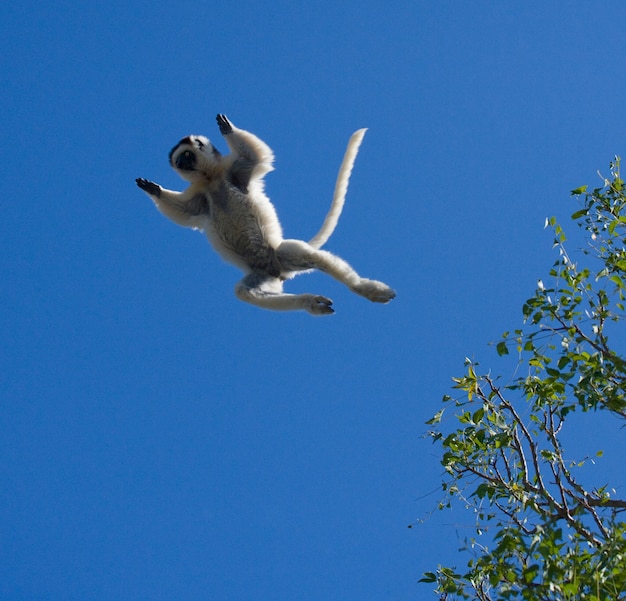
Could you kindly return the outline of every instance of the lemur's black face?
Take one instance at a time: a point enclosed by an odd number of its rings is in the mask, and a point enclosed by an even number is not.
[[[220,154],[213,146],[207,138],[203,136],[193,135],[184,138],[169,152],[169,160],[171,165],[179,174],[184,179],[191,182],[201,179],[209,172],[219,160]]]
[[[194,141],[190,135],[189,137],[183,138],[177,145],[173,147],[169,154],[169,159],[172,166],[183,171],[194,171],[196,164],[196,158],[194,150],[188,148],[180,152],[178,152],[181,147],[186,146],[195,146]],[[198,147],[202,149],[202,144]]]
[[[181,170],[186,171],[194,171],[196,164],[196,157],[194,153],[190,150],[186,150],[177,156],[175,163],[176,167]]]

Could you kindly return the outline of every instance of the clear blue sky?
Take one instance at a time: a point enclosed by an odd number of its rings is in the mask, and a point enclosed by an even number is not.
[[[0,9],[2,216],[0,229],[0,598],[4,601],[242,600],[391,601],[431,598],[428,586],[415,584],[422,572],[442,563],[465,562],[455,554],[471,516],[436,515],[420,527],[407,528],[436,505],[439,470],[435,449],[421,437],[467,355],[499,369],[487,342],[520,325],[520,306],[555,259],[543,219],[555,214],[565,221],[576,208],[567,191],[596,179],[615,154],[625,154],[624,3],[376,2],[33,2],[5,2]],[[239,302],[232,293],[240,272],[219,260],[202,235],[174,225],[159,214],[133,181],[141,176],[178,190],[185,187],[166,162],[169,149],[184,135],[202,132],[226,150],[213,119],[219,111],[266,141],[276,153],[276,169],[266,181],[288,237],[308,238],[317,232],[330,203],[336,173],[349,135],[360,126],[369,128],[353,174],[344,214],[327,248],[347,259],[365,276],[385,280],[397,290],[397,299],[387,306],[370,304],[322,274],[305,275],[287,286],[333,297],[336,315],[324,318],[268,312]]]

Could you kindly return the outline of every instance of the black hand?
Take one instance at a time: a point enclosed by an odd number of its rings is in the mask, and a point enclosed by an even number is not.
[[[143,190],[147,193],[156,197],[159,197],[161,193],[161,187],[157,184],[143,178],[137,178],[136,181],[137,186]]]
[[[225,114],[217,114],[216,120],[222,135],[226,135],[231,134],[233,130],[232,125],[228,119]]]

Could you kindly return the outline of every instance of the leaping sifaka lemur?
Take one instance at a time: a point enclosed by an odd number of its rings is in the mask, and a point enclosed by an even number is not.
[[[205,136],[193,135],[183,138],[169,153],[170,164],[179,175],[192,184],[183,192],[171,191],[143,178],[136,179],[137,185],[148,194],[160,211],[177,224],[204,231],[210,242],[222,258],[240,268],[246,276],[236,285],[235,292],[239,299],[267,309],[278,310],[305,310],[314,315],[333,314],[332,301],[326,297],[312,294],[290,294],[283,292],[283,282],[302,272],[317,268],[343,283],[356,293],[374,302],[386,303],[395,297],[395,292],[384,283],[360,277],[348,263],[327,251],[319,250],[334,230],[343,206],[349,178],[357,152],[366,130],[360,129],[352,135],[339,173],[331,208],[318,234],[308,242],[283,238],[282,229],[274,207],[264,192],[264,175],[273,169],[274,154],[265,143],[251,133],[237,128],[221,113],[217,118],[218,127],[232,153],[223,157]]]

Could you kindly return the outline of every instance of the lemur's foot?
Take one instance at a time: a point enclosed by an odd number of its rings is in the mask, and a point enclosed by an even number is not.
[[[373,302],[382,303],[387,303],[393,299],[396,295],[395,291],[384,283],[379,281],[362,278],[360,282],[351,288],[356,293],[364,297]]]

